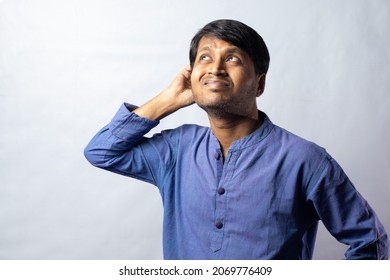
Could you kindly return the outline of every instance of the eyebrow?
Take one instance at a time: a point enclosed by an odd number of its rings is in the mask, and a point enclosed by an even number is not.
[[[243,51],[238,47],[230,47],[226,49],[226,52],[229,53],[242,53]],[[213,48],[207,45],[205,46],[199,50],[199,52],[202,51],[209,51],[213,49]]]
[[[206,46],[202,48],[198,51],[207,51],[211,49],[209,46]]]

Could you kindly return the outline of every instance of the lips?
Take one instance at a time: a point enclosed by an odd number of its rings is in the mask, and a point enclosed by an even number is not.
[[[213,88],[228,87],[230,86],[230,82],[226,80],[222,79],[215,79],[208,78],[204,79],[203,82],[202,82],[204,86],[213,87]]]

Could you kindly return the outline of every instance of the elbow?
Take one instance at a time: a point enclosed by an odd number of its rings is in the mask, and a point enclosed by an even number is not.
[[[390,240],[389,240],[386,232],[384,231],[379,239],[378,244],[378,258],[376,259],[383,260],[387,260],[389,259],[390,249]]]
[[[84,149],[84,156],[87,160],[90,163],[95,166],[95,158],[93,153],[89,147],[90,146],[86,146]]]
[[[359,247],[352,247],[348,249],[345,255],[346,259],[378,260],[387,260],[389,257],[389,244],[386,233],[382,231],[382,234],[378,236],[375,240],[370,241],[366,241],[367,244],[362,243]]]
[[[83,152],[85,157],[89,163],[96,167],[104,168],[110,165],[111,160],[117,155],[111,147],[115,144],[110,137],[113,135],[109,132],[107,127],[105,127],[95,135],[86,146]]]
[[[103,155],[89,145],[87,145],[84,149],[84,156],[90,164],[91,164],[96,167],[98,167],[102,166],[103,160]]]

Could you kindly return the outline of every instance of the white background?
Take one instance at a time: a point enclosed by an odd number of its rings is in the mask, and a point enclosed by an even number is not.
[[[259,108],[267,113],[275,123],[326,148],[342,166],[356,186],[374,208],[385,226],[390,231],[390,2],[385,0],[257,1],[246,0],[232,1],[180,1],[73,0],[68,1],[38,0],[0,0],[0,259],[161,259],[162,207],[158,191],[154,186],[94,168],[83,158],[83,149],[92,136],[111,119],[123,101],[140,105],[164,89],[188,62],[189,42],[198,29],[214,19],[230,18],[242,21],[257,30],[269,47],[271,63],[264,95],[258,99]],[[318,259],[341,259],[346,247],[337,243],[321,225],[314,256]],[[208,124],[205,113],[194,105],[163,120],[158,129],[175,127],[184,123]]]

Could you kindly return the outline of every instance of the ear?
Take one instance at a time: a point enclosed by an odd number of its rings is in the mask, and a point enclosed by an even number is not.
[[[260,74],[258,74],[257,77],[257,88],[256,97],[257,97],[261,96],[264,91],[266,78],[266,74],[264,73]]]

